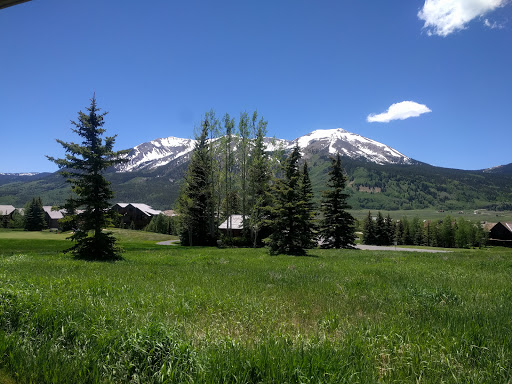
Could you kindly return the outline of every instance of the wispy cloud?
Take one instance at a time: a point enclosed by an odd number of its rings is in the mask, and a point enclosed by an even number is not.
[[[492,23],[489,19],[485,19],[484,21],[484,25],[489,28],[492,29],[503,29],[505,25],[497,23],[496,21],[492,21]]]
[[[433,35],[446,36],[456,31],[465,29],[467,23],[476,18],[481,17],[494,10],[507,4],[510,0],[425,0],[424,6],[418,13],[418,17],[425,22],[424,27],[429,35]],[[485,24],[492,29],[494,24],[486,20]]]
[[[427,113],[432,111],[425,105],[421,104],[411,101],[403,101],[391,105],[386,112],[378,114],[370,114],[367,118],[367,122],[388,122],[392,120],[403,120],[412,117],[416,117],[422,114]]]

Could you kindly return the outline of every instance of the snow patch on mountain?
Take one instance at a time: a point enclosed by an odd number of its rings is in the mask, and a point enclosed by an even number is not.
[[[150,170],[166,164],[173,160],[185,155],[192,151],[196,141],[191,139],[185,139],[173,137],[161,138],[148,142],[140,144],[133,148],[127,155],[129,162],[119,165],[115,168],[119,172],[128,172],[145,169]]]

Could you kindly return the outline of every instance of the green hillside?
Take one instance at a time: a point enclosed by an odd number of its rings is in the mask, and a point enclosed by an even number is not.
[[[467,171],[436,167],[421,163],[410,165],[381,165],[348,158],[343,158],[343,165],[349,179],[350,197],[349,202],[354,209],[389,210],[431,209],[442,210],[485,209],[512,210],[512,175],[504,173],[492,173],[480,171]],[[186,170],[187,164],[176,161],[151,171],[124,173],[108,173],[107,177],[112,183],[116,195],[114,202],[142,202],[150,205],[157,209],[168,209],[172,206],[178,195],[180,185]],[[17,207],[21,207],[34,196],[41,196],[45,205],[61,204],[69,194],[69,186],[59,174],[51,174],[43,178],[30,181],[10,182],[0,186],[0,204],[11,204]],[[324,187],[329,163],[327,154],[313,154],[307,158],[317,200],[319,200]]]

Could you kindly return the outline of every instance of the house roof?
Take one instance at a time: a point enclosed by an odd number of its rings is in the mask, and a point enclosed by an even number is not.
[[[19,4],[30,1],[31,0],[0,0],[0,9],[5,8]]]
[[[15,207],[11,205],[0,205],[0,215],[10,215],[13,211],[14,213]]]
[[[163,215],[170,217],[177,216],[177,213],[173,210],[165,210],[161,212],[163,213],[161,214],[165,214]]]
[[[63,210],[52,210],[52,206],[43,206],[44,211],[47,213],[51,220],[52,219],[61,219],[64,217],[63,212]]]
[[[512,232],[512,222],[501,222],[501,223],[504,227],[508,229],[508,231]]]
[[[162,211],[153,209],[152,207],[146,204],[140,203],[117,203],[116,205],[120,206],[121,208],[125,208],[129,205],[139,210],[147,216],[154,216],[159,214],[163,212]]]
[[[491,222],[493,223],[489,222],[486,222],[482,224],[483,229],[488,232],[498,223]]]
[[[239,230],[243,229],[243,216],[241,215],[230,215],[219,227],[219,229],[228,229],[228,220],[230,223],[230,228],[232,229]]]

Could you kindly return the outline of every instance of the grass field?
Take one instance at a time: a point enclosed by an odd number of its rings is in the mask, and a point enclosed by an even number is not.
[[[265,250],[200,248],[155,245],[169,237],[130,231],[116,231],[126,252],[124,261],[113,263],[75,261],[60,252],[69,246],[63,235],[2,231],[0,235],[0,383],[27,382],[41,383],[184,382],[228,383],[457,382],[510,382],[512,376],[512,250],[496,249],[459,251],[442,254],[423,254],[412,252],[388,252],[312,250],[309,257],[269,256]]]

